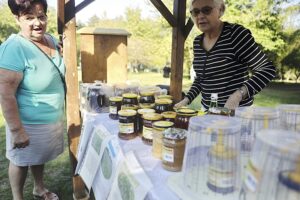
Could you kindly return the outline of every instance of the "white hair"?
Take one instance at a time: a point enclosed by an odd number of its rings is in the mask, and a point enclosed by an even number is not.
[[[213,0],[213,1],[216,7],[217,6],[221,8],[221,16],[224,14],[225,10],[225,5],[224,0]],[[196,1],[201,1],[199,0],[191,0],[190,6],[190,10],[192,10],[193,6],[191,5]]]

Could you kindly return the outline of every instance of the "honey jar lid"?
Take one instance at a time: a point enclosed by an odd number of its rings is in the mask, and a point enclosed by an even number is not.
[[[120,110],[119,112],[118,110],[118,115],[123,116],[135,116],[137,112],[134,110]]]
[[[164,138],[176,140],[178,140],[186,138],[187,131],[183,129],[177,128],[169,128],[165,130],[164,129],[163,134]]]
[[[168,128],[173,126],[175,124],[173,122],[167,121],[157,121],[153,123],[153,127],[162,128]]]
[[[118,102],[122,101],[122,97],[116,96],[112,97],[110,97],[109,100],[113,102]]]
[[[140,91],[140,96],[154,96],[154,92],[152,91],[142,91],[141,93]]]
[[[160,114],[165,118],[175,118],[176,116],[176,112],[172,111],[167,111]]]
[[[172,100],[168,99],[156,99],[155,102],[155,104],[163,105],[172,104]]]
[[[138,114],[142,114],[141,115],[148,113],[155,113],[155,110],[153,109],[145,108],[141,108],[143,109],[138,109]]]
[[[133,104],[125,104],[121,106],[121,110],[137,110],[138,108],[138,106]]]
[[[123,98],[137,98],[137,94],[133,93],[125,93],[121,96],[123,96]]]
[[[157,99],[171,99],[172,101],[173,97],[174,96],[168,95],[161,95],[157,96]]]
[[[197,115],[197,111],[193,110],[194,109],[184,108],[180,108],[177,110],[177,114],[190,116],[194,116]]]
[[[139,107],[142,108],[153,108],[155,105],[156,104],[148,103],[139,103]]]
[[[142,117],[147,120],[158,120],[162,119],[162,115],[157,113],[147,113],[142,116]]]

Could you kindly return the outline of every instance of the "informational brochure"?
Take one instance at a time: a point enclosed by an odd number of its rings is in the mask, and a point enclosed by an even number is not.
[[[102,155],[99,168],[94,180],[92,187],[93,189],[94,195],[97,200],[105,200],[107,199],[112,186],[114,180],[116,176],[117,168],[120,164],[121,161],[124,160],[124,156],[119,144],[119,142],[117,136],[111,136],[106,146]]]
[[[98,125],[93,128],[93,130],[91,134],[91,138],[88,143],[86,150],[83,157],[82,158],[82,162],[77,167],[77,173],[80,175],[84,182],[89,191],[90,190],[93,183],[95,177],[98,171],[102,156],[109,142],[112,138],[113,137],[117,137],[112,135],[111,135],[107,129],[102,125]]]
[[[137,160],[132,150],[125,154],[125,159],[123,159],[118,168],[111,190],[107,199],[110,200],[114,200],[118,199],[123,200],[137,200],[144,199],[153,186],[150,180]]]

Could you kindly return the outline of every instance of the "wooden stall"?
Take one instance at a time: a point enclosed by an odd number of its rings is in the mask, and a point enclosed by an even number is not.
[[[85,83],[91,83],[97,80],[112,84],[117,83],[124,83],[127,79],[127,38],[131,34],[125,30],[121,29],[108,29],[100,28],[84,27],[77,32],[80,34],[80,42],[81,40],[80,48],[81,58],[82,80]]]
[[[78,85],[76,45],[76,22],[75,17],[76,13],[95,0],[83,0],[79,5],[75,5],[75,0],[57,0],[58,10],[58,31],[63,42],[65,63],[67,67],[66,80],[68,88],[67,101],[67,121],[69,141],[70,158],[74,173],[77,164],[76,157],[76,153],[80,135],[80,121],[78,95]],[[191,19],[186,20],[186,0],[173,0],[173,12],[170,12],[161,0],[150,0],[152,3],[172,27],[173,31],[172,38],[171,72],[170,91],[177,103],[181,98],[182,86],[183,58],[184,46],[185,40],[193,26],[193,23]],[[73,193],[74,199],[89,199],[88,195],[85,190],[84,184],[82,180],[79,176],[73,176]],[[86,75],[89,76],[93,76],[93,73]]]

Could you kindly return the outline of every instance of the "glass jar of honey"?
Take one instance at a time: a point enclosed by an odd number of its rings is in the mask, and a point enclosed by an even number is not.
[[[145,109],[138,109],[137,114],[137,133],[140,135],[142,135],[143,129],[143,115],[149,113],[155,113],[155,110],[153,109],[143,108]]]
[[[119,118],[119,132],[118,134],[119,138],[126,140],[132,139],[136,137],[137,136],[136,129],[136,113],[138,113],[134,110],[121,110],[118,112]]]
[[[153,138],[152,134],[153,134],[152,130],[153,126],[153,123],[162,119],[162,116],[160,114],[156,113],[148,113],[143,115],[143,126],[142,139],[144,143],[148,145],[152,145]]]
[[[187,108],[179,108],[176,113],[177,114],[175,120],[175,125],[173,125],[177,128],[181,128],[187,130],[188,130],[189,119],[192,117],[197,115],[197,111]]]
[[[172,111],[169,111],[161,113],[162,117],[163,115],[164,120],[168,121],[175,122],[176,114],[176,112]]]
[[[173,127],[174,123],[169,121],[157,121],[153,123],[153,131],[152,137],[153,135],[152,153],[153,157],[155,157],[161,159],[162,159],[162,147],[163,131],[169,128]]]
[[[140,92],[139,104],[140,103],[144,104],[144,103],[148,104],[152,104],[155,103],[154,92]]]
[[[133,110],[137,111],[138,110],[138,106],[133,104],[125,104],[121,106],[121,110]]]
[[[110,103],[109,110],[109,115],[110,119],[117,120],[118,118],[118,111],[121,110],[122,98],[123,97],[110,97],[109,99]]]
[[[168,99],[156,99],[155,102],[155,106],[154,108],[157,113],[162,113],[168,111],[172,111],[172,100]]]
[[[138,105],[137,94],[133,93],[125,93],[121,96],[123,97],[122,101],[122,105],[129,104],[134,105]]]
[[[168,128],[170,129],[166,129],[163,133],[163,137],[162,156],[162,164],[163,168],[167,170],[176,172],[177,171],[181,171],[182,167],[185,148],[186,140],[186,130],[182,129],[174,128]]]

